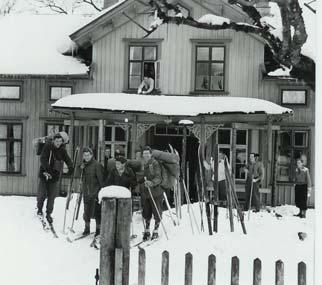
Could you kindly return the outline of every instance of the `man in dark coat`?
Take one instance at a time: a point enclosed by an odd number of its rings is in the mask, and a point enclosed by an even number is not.
[[[255,208],[255,212],[259,212],[260,210],[260,198],[259,191],[260,185],[263,180],[264,176],[264,171],[262,162],[259,161],[259,155],[254,153],[251,153],[249,157],[249,163],[246,167],[245,172],[246,170],[247,176],[245,185],[246,199],[245,210],[247,210],[253,207]]]
[[[158,230],[162,217],[163,189],[161,186],[162,179],[161,172],[161,167],[157,160],[152,157],[152,151],[150,147],[147,146],[143,148],[142,153],[144,164],[144,174],[143,178],[139,181],[144,187],[140,187],[141,201],[143,210],[142,215],[145,220],[145,231],[143,236],[143,240],[146,240],[150,238],[150,222],[153,214],[155,221],[155,225],[153,233],[152,238],[153,239],[158,237]],[[157,206],[155,208],[154,202]]]
[[[46,217],[49,223],[53,222],[51,215],[53,211],[54,207],[54,202],[56,197],[58,193],[58,184],[59,178],[63,168],[63,161],[67,164],[69,171],[70,175],[73,171],[73,164],[70,158],[67,153],[66,149],[64,145],[62,136],[58,133],[53,137],[53,141],[45,144],[42,150],[40,158],[39,185],[37,199],[37,209],[38,207],[37,215],[43,215],[42,208],[47,197],[46,213]]]
[[[101,214],[101,209],[100,205],[98,201],[98,194],[101,188],[105,187],[104,186],[103,166],[98,162],[94,158],[92,149],[86,146],[83,150],[83,162],[80,167],[82,174],[82,188],[84,200],[84,211],[83,218],[85,222],[85,228],[83,234],[86,235],[90,233],[90,222],[91,218],[95,218],[96,222],[96,229],[95,236],[98,236],[100,234]]]
[[[122,186],[127,188],[132,191],[136,187],[137,183],[136,176],[132,169],[131,168],[126,166],[126,164],[127,160],[122,156],[117,156],[115,159],[115,166],[111,171],[108,177],[107,182],[107,186],[113,185]]]

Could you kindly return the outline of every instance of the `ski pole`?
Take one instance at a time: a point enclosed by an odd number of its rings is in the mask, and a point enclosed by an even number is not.
[[[251,179],[251,187],[250,196],[248,210],[248,220],[250,220],[250,212],[252,199],[253,185],[253,177],[254,177],[252,174]]]
[[[161,218],[161,216],[157,206],[153,197],[152,194],[151,190],[149,186],[146,186],[148,190],[149,194],[155,208],[159,218],[167,240],[169,240],[165,227]],[[145,181],[147,181],[146,177],[144,177]]]
[[[81,187],[82,183],[83,169],[81,172],[79,186],[79,191],[80,193],[78,195],[75,206],[73,215],[72,224],[70,228],[70,231],[73,232],[75,231],[73,229],[75,220],[77,220],[79,212],[79,210],[81,202]]]
[[[169,202],[167,196],[165,192],[163,192],[163,195],[165,199],[166,205],[168,209],[170,216],[171,219],[174,225],[175,227],[176,225],[176,223],[172,215],[171,206],[170,208]]]

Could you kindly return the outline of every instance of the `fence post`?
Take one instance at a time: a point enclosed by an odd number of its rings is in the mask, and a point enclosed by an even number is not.
[[[125,188],[118,190],[123,193],[122,197],[115,197],[115,191],[109,191],[116,187],[114,186],[110,186],[102,189],[99,195],[103,192],[102,197],[102,207],[101,236],[100,259],[100,285],[111,285],[116,284],[125,285],[129,285],[130,234],[131,212],[132,205],[131,204],[131,195],[129,190]],[[121,277],[121,283],[114,283],[119,281]]]
[[[168,285],[169,283],[169,252],[167,251],[163,251],[162,256],[162,260],[161,277],[161,285]]]
[[[192,285],[192,279],[193,261],[193,257],[191,253],[189,251],[185,256],[185,281],[184,285]]]
[[[306,264],[304,262],[300,262],[298,265],[298,285],[306,285]]]
[[[275,280],[275,284],[278,285],[284,285],[284,263],[280,260],[279,259],[276,263]]]
[[[239,285],[239,258],[236,256],[234,256],[233,258],[232,256],[231,273],[231,285]]]
[[[254,260],[254,264],[253,279],[253,285],[261,285],[262,278],[261,276],[262,272],[262,268],[261,261],[259,258],[257,258]]]
[[[215,255],[211,254],[208,258],[208,285],[215,285],[216,283],[216,259]]]
[[[145,250],[141,248],[139,250],[139,259],[138,276],[138,285],[145,285],[145,277],[146,259]]]

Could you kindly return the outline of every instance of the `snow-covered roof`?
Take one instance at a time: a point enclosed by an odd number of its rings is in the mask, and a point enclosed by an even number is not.
[[[223,17],[211,14],[208,14],[204,15],[197,21],[201,23],[205,23],[215,25],[223,25],[225,23],[229,24],[230,23],[230,19]]]
[[[88,67],[77,59],[71,56],[66,56],[62,54],[68,51],[71,51],[76,48],[76,44],[69,39],[69,34],[76,29],[89,21],[89,17],[70,15],[9,15],[4,17],[0,18],[0,33],[1,37],[0,52],[0,74],[26,74],[49,75],[61,75],[86,74]]]
[[[122,112],[140,112],[164,115],[189,116],[195,116],[205,114],[236,113],[255,113],[278,114],[292,113],[291,109],[285,108],[271,102],[260,99],[240,97],[212,96],[207,97],[201,96],[176,96],[154,95],[143,95],[120,93],[89,93],[87,94],[79,94],[67,96],[55,102],[52,106],[54,110],[63,108],[72,109],[102,110]]]

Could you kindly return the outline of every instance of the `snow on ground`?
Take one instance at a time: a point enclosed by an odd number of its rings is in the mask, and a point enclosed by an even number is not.
[[[207,235],[206,219],[204,223],[206,231],[199,235],[194,227],[195,234],[192,234],[186,206],[182,206],[182,212],[183,218],[179,226],[175,227],[172,223],[168,212],[164,212],[163,219],[168,231],[169,241],[165,238],[160,225],[161,240],[146,248],[147,267],[146,278],[146,285],[160,284],[161,262],[161,255],[163,250],[168,250],[170,254],[170,284],[178,285],[183,284],[184,276],[184,255],[188,252],[193,253],[193,284],[206,284],[208,254],[215,254],[217,259],[217,284],[230,284],[231,257],[237,255],[240,259],[240,284],[252,285],[252,269],[253,259],[259,257],[262,261],[262,285],[272,285],[275,279],[275,261],[281,258],[285,266],[285,284],[297,284],[297,262],[304,261],[307,265],[307,284],[313,284],[314,224],[314,210],[308,210],[307,219],[301,219],[291,216],[298,211],[294,206],[282,206],[275,210],[284,217],[278,220],[273,213],[263,212],[256,214],[252,213],[250,219],[245,221],[248,234],[244,235],[235,217],[235,233],[230,232],[226,209],[220,207],[219,233],[212,236]],[[62,233],[62,228],[65,198],[57,198],[53,215],[56,228],[60,238],[55,240],[51,234],[43,231],[36,214],[34,197],[1,196],[0,201],[1,231],[0,244],[0,266],[1,270],[0,279],[0,284],[13,285],[19,284],[30,285],[69,285],[73,284],[82,285],[94,284],[95,269],[99,267],[99,251],[89,247],[92,238],[88,238],[69,244]],[[131,260],[130,285],[137,284],[138,249],[134,247],[131,251]],[[143,226],[140,213],[135,213],[133,217],[134,225],[134,233],[138,234],[137,242],[141,237]],[[81,233],[84,225],[81,219],[75,223],[75,230]],[[308,236],[306,240],[300,241],[297,235],[299,231],[306,232]],[[198,224],[200,220],[199,204],[193,204]],[[75,196],[69,209],[74,209]],[[68,225],[70,224],[71,211],[69,216]],[[93,231],[95,222],[91,224]]]
[[[0,74],[53,74],[57,75],[66,74],[86,74],[88,67],[77,59],[70,56],[62,55],[67,51],[71,51],[76,48],[76,44],[69,39],[69,34],[89,21],[89,17],[73,15],[11,15],[0,18],[0,32],[1,36],[0,57]]]
[[[198,96],[185,96],[143,95],[120,93],[89,93],[85,94],[77,94],[65,97],[52,104],[53,108],[71,108],[120,111],[134,111],[151,113],[163,115],[172,115],[195,116],[202,114],[229,113],[248,113],[263,112],[267,114],[275,114],[292,113],[292,110],[278,105],[272,102],[255,98],[240,97],[206,96],[202,97]]]

